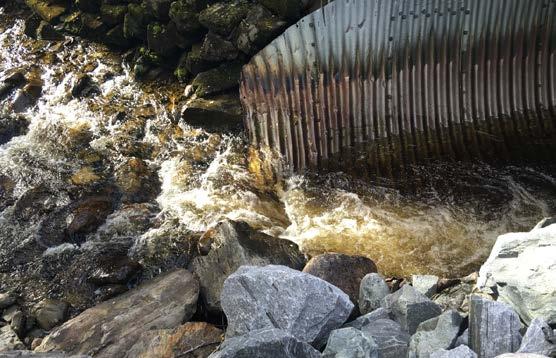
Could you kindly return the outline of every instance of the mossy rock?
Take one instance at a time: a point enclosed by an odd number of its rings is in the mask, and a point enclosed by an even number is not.
[[[192,45],[191,51],[187,55],[185,59],[185,67],[189,73],[195,75],[199,73],[207,70],[215,66],[215,63],[205,60],[203,57],[200,44]]]
[[[144,0],[143,2],[146,6],[147,9],[154,17],[160,21],[167,22],[169,19],[169,11],[172,0]]]
[[[182,117],[185,122],[193,126],[200,126],[207,130],[230,131],[235,131],[240,130],[242,126],[243,112],[239,96],[236,92],[235,94],[224,94],[208,98],[196,98],[189,101],[186,105],[182,113]]]
[[[232,2],[219,2],[212,5],[207,8],[200,13],[199,18],[200,23],[209,30],[224,36],[229,36],[246,16],[248,12],[250,5],[249,3],[242,1],[234,1]]]
[[[101,5],[101,0],[75,0],[75,7],[80,10],[85,12],[94,13],[98,13],[100,9]]]
[[[149,49],[164,57],[170,57],[176,53],[178,49],[177,44],[178,40],[176,36],[176,32],[169,29],[167,25],[161,23],[155,22],[149,24],[147,28],[147,43]]]
[[[298,0],[258,0],[260,3],[282,19],[286,19],[292,22],[298,20],[301,16],[303,8],[303,2]]]
[[[50,23],[56,22],[63,14],[67,12],[69,8],[67,4],[61,3],[56,3],[49,0],[25,0],[25,3],[37,14],[44,20]]]
[[[103,22],[109,25],[116,25],[123,24],[125,16],[128,10],[127,6],[121,5],[102,5],[100,9],[101,18]]]
[[[224,39],[220,36],[213,33],[209,32],[205,37],[202,44],[200,56],[205,60],[209,62],[220,62],[234,60],[238,57],[238,50],[231,42]]]
[[[183,34],[194,34],[202,32],[203,28],[199,21],[199,10],[198,5],[190,1],[182,0],[172,2],[169,11],[169,17],[176,25],[178,31]]]
[[[184,52],[180,57],[178,64],[174,71],[174,74],[177,79],[181,82],[187,82],[190,78],[190,73],[186,65],[188,54],[188,52]]]
[[[99,15],[91,14],[78,11],[63,18],[60,28],[64,31],[74,35],[92,38],[99,38],[106,33],[107,29],[106,25],[102,21]]]
[[[224,64],[218,67],[198,74],[193,80],[192,85],[195,89],[195,94],[200,97],[204,97],[208,95],[213,95],[219,93],[238,87],[242,66],[242,64],[238,62],[233,62]]]
[[[147,31],[147,27],[152,18],[144,5],[140,4],[128,4],[128,11],[125,16],[124,21],[124,36],[129,39],[133,39],[146,40]]]
[[[239,50],[248,55],[253,55],[257,53],[269,43],[283,32],[288,23],[273,16],[271,17],[262,18],[249,21],[250,20],[243,21],[239,27],[235,44]]]
[[[124,28],[122,24],[116,26],[107,32],[105,37],[103,38],[103,42],[110,46],[118,48],[129,48],[131,45],[130,41],[124,36]]]

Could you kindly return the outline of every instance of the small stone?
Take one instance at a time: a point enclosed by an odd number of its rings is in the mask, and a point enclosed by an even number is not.
[[[261,328],[276,328],[283,329],[295,336],[299,341],[316,344],[324,343],[331,331],[341,326],[349,316],[353,308],[348,296],[338,288],[314,276],[294,270],[284,266],[270,265],[265,267],[243,266],[226,279],[222,292],[222,306],[228,320],[227,338],[243,335]]]
[[[521,346],[517,352],[520,353],[532,353],[539,354],[551,357],[556,355],[556,336],[551,328],[543,318],[534,318],[531,322],[522,340]]]
[[[308,344],[299,340],[289,333],[280,329],[272,328],[253,331],[248,334],[231,338],[224,341],[219,350],[210,355],[209,358],[228,358],[251,357],[269,357],[292,358],[317,358],[321,357],[320,352],[316,350]]]
[[[392,315],[405,331],[411,334],[414,334],[419,324],[429,319],[440,315],[442,309],[438,305],[409,285],[404,285],[401,289],[387,296],[383,300],[383,305],[386,309],[390,310]]]
[[[398,358],[407,356],[410,337],[407,333],[403,331],[398,323],[389,319],[379,319],[361,328],[361,331],[370,335],[378,346],[379,353],[379,357],[384,358]]]
[[[14,304],[16,300],[15,297],[7,293],[0,293],[0,310],[8,307]]]
[[[54,327],[62,323],[66,318],[68,308],[68,304],[66,302],[55,300],[49,299],[45,299],[37,304],[33,309],[33,313],[40,327],[46,330],[50,330]]]
[[[468,347],[463,345],[456,348],[449,350],[442,349],[435,352],[430,355],[430,358],[477,358],[477,354]]]
[[[360,312],[364,314],[371,312],[379,308],[383,299],[390,293],[388,286],[382,277],[382,276],[377,273],[372,273],[365,275],[361,281],[359,292],[359,298],[358,300]]]
[[[366,274],[376,272],[377,268],[374,262],[366,257],[358,256],[353,256],[335,253],[325,253],[314,257],[308,262],[303,271],[326,281],[339,288],[348,295],[353,303],[357,303],[359,295],[361,281]]]
[[[454,347],[464,318],[456,312],[451,310],[443,313],[439,316],[433,318],[422,323],[418,326],[417,331],[411,338],[408,358],[428,358],[432,353],[442,349],[449,349]]]
[[[344,328],[332,331],[328,339],[326,347],[322,355],[323,358],[338,358],[347,357],[370,358],[378,358],[379,356],[378,346],[370,335],[354,328]]]
[[[485,299],[475,295],[471,297],[469,321],[469,346],[482,358],[491,358],[504,353],[509,353],[517,351],[521,342],[521,336],[519,332],[521,326],[519,317],[510,307],[503,303]]]
[[[24,344],[20,340],[17,335],[9,325],[0,328],[0,352],[8,351],[13,350],[25,349]]]
[[[412,284],[415,289],[419,292],[430,298],[436,293],[439,279],[437,276],[431,275],[412,275]]]
[[[363,327],[368,325],[377,320],[382,319],[390,319],[389,314],[387,310],[381,307],[371,312],[359,317],[353,321],[348,323],[343,326],[346,327],[352,327],[357,329],[361,329]]]

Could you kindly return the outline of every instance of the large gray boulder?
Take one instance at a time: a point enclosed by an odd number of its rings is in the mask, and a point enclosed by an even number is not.
[[[429,358],[477,358],[477,354],[468,347],[463,345],[450,350],[441,349],[431,354]]]
[[[412,286],[418,291],[426,296],[430,298],[436,293],[439,279],[437,276],[431,275],[412,275]]]
[[[527,325],[534,317],[544,317],[549,324],[556,324],[556,294],[556,281],[554,277],[554,267],[556,267],[556,224],[541,223],[528,233],[509,233],[498,237],[489,257],[480,270],[480,274],[477,284],[480,288],[489,287],[495,287],[499,295],[498,300],[509,304],[520,316]]]
[[[294,270],[284,266],[270,265],[265,267],[247,266],[242,266],[236,272],[226,279],[222,292],[222,306],[229,322],[226,337],[233,337],[247,334],[252,331],[267,328],[279,328],[291,334],[298,340],[312,344],[323,343],[331,331],[341,326],[349,316],[354,306],[347,295],[336,287],[314,276]]]
[[[411,334],[414,334],[419,324],[429,319],[440,315],[441,311],[441,307],[432,301],[413,287],[409,285],[404,285],[401,289],[387,296],[383,300],[383,306],[390,311],[392,315],[405,331]]]
[[[471,296],[469,323],[469,346],[478,354],[479,358],[491,358],[504,353],[510,353],[518,351],[521,341],[521,336],[519,332],[521,325],[518,315],[507,305],[501,302],[491,301],[479,296]]]
[[[192,264],[192,270],[199,277],[201,286],[201,296],[209,311],[218,312],[222,310],[220,299],[224,280],[243,265],[263,266],[271,264],[283,265],[301,270],[305,262],[305,258],[300,252],[297,245],[292,242],[272,237],[251,229],[246,223],[227,220],[221,222],[204,234],[200,240],[199,249],[204,256],[197,257]]]
[[[188,320],[195,314],[199,289],[198,283],[191,273],[183,269],[178,269],[162,275],[153,280],[123,294],[89,309],[52,331],[35,350],[39,352],[62,351],[71,354],[88,354],[98,358],[123,357],[145,331],[157,329],[169,329],[177,327],[184,321]]]
[[[368,325],[377,320],[382,319],[390,319],[389,312],[385,309],[381,307],[371,312],[361,316],[354,320],[350,322],[345,324],[344,327],[352,327],[357,329],[361,329],[363,327]]]
[[[273,357],[290,358],[317,358],[321,357],[320,352],[316,350],[308,344],[297,339],[288,332],[275,328],[258,330],[253,331],[245,335],[235,337],[225,340],[217,352],[212,353],[208,358],[237,358],[241,357],[258,358],[269,358]]]
[[[455,345],[463,320],[462,316],[453,310],[449,310],[436,317],[422,323],[418,326],[417,331],[411,338],[408,358],[429,358],[432,353],[442,349],[450,349]]]
[[[360,311],[362,314],[366,314],[375,310],[381,307],[381,302],[390,292],[389,288],[382,276],[377,273],[369,273],[363,277],[360,284],[358,302]]]
[[[322,355],[323,358],[344,358],[348,357],[359,358],[378,358],[379,356],[378,346],[369,334],[354,328],[343,328],[333,331],[329,336],[326,347]]]
[[[518,351],[520,353],[534,353],[549,356],[556,356],[556,336],[551,328],[543,318],[535,318],[529,326],[522,340],[521,346]]]
[[[408,352],[408,346],[410,338],[410,335],[403,331],[401,327],[397,322],[387,319],[379,319],[361,328],[361,331],[371,336],[378,346],[379,353],[379,357],[384,358],[395,358],[406,357]]]

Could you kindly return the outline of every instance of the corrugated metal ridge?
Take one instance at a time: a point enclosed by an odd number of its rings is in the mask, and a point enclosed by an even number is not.
[[[370,171],[378,175],[394,176],[410,164],[439,159],[527,162],[533,160],[554,160],[556,155],[556,0],[336,0],[303,18],[256,55],[243,69],[240,91],[246,114],[245,123],[252,145],[267,146],[281,153],[294,170],[341,170]]]

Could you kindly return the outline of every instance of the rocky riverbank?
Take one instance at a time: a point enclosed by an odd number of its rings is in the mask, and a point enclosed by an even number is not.
[[[107,300],[66,321],[67,304],[50,300],[44,301],[35,306],[29,316],[19,310],[17,297],[7,292],[0,294],[3,321],[0,338],[0,357],[269,357],[322,357],[431,358],[556,357],[554,268],[556,264],[556,222],[547,218],[528,233],[514,233],[500,236],[489,258],[478,273],[457,279],[443,279],[429,275],[415,275],[409,279],[384,279],[375,264],[366,258],[335,254],[325,254],[313,257],[307,263],[294,244],[253,233],[242,223],[229,221],[221,223],[202,237],[197,245],[200,255],[188,269],[173,269],[123,294]],[[200,321],[200,311],[211,311],[212,323]],[[514,270],[511,276],[506,276],[510,267]],[[222,313],[220,322],[213,320]]]

